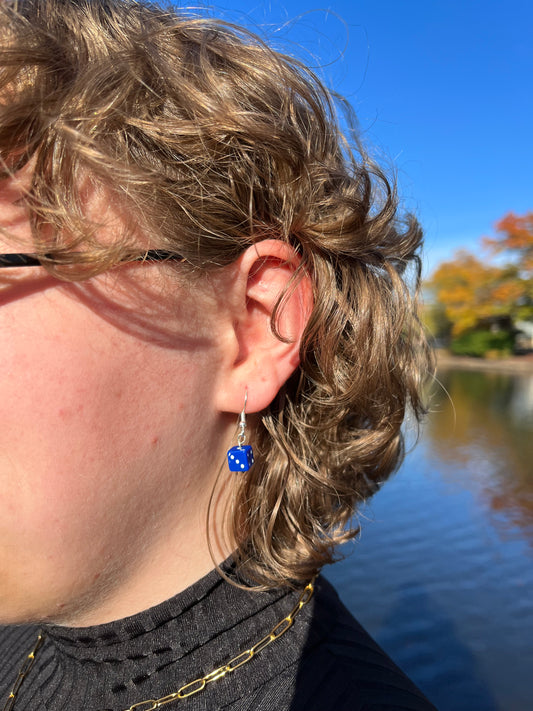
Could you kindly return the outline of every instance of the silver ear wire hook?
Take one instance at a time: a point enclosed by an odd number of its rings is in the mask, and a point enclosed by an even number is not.
[[[254,463],[254,457],[252,447],[245,444],[246,440],[246,410],[248,394],[247,389],[245,391],[244,405],[239,417],[237,441],[237,446],[231,447],[227,453],[227,458],[230,471],[237,472],[247,472]]]
[[[246,436],[245,432],[246,428],[246,409],[248,393],[246,388],[245,393],[244,405],[240,414],[239,427],[239,432],[237,438],[238,447],[242,447],[246,441]]]

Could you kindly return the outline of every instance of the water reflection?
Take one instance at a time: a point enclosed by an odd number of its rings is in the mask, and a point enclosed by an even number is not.
[[[533,375],[479,372],[444,369],[439,372],[440,386],[434,388],[432,414],[428,419],[424,435],[428,448],[428,456],[437,459],[440,471],[451,484],[471,490],[490,511],[495,525],[502,534],[509,535],[517,525],[533,547]]]
[[[438,708],[442,711],[453,708],[471,711],[498,711],[498,706],[493,697],[490,688],[480,671],[477,657],[461,639],[453,619],[432,598],[423,585],[418,581],[409,580],[399,586],[394,606],[390,609],[384,622],[385,631],[381,640],[385,647],[389,645],[388,636],[396,636],[401,625],[407,626],[403,636],[408,641],[401,659],[405,665],[422,668],[428,653],[428,640],[438,640],[439,650],[445,650],[440,659],[439,664],[432,667],[431,682],[427,681],[421,676],[419,682],[429,688],[448,690],[444,693],[436,692],[431,695],[434,702],[440,701]],[[412,622],[413,610],[416,610],[416,623]],[[460,702],[453,702],[450,696],[460,698]]]
[[[327,571],[348,607],[393,658],[423,690],[440,711],[530,711],[533,658],[533,568],[531,564],[533,534],[533,375],[448,370],[438,373],[443,386],[435,392],[432,411],[417,447],[409,453],[399,473],[373,498],[360,519],[362,534],[351,555]]]

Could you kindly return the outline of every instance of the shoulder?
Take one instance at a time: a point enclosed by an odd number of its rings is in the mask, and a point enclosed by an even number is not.
[[[327,581],[320,576],[317,580],[313,611],[309,626],[309,631],[297,673],[296,690],[290,711],[323,711],[330,709],[341,711],[435,711],[434,707],[421,692],[359,624],[341,602],[336,592]]]

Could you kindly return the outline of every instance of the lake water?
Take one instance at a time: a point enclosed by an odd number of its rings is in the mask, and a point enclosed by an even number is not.
[[[441,711],[533,711],[533,374],[514,375],[449,369],[438,372],[442,387],[435,393],[431,412],[417,447],[409,453],[400,471],[387,483],[360,515],[362,531],[348,558],[325,571],[350,610]]]

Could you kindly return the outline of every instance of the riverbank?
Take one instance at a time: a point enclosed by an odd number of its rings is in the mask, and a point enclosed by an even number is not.
[[[522,355],[498,359],[489,359],[461,356],[455,356],[444,350],[439,349],[436,351],[437,365],[438,368],[452,368],[503,372],[514,373],[533,373],[533,353]]]

